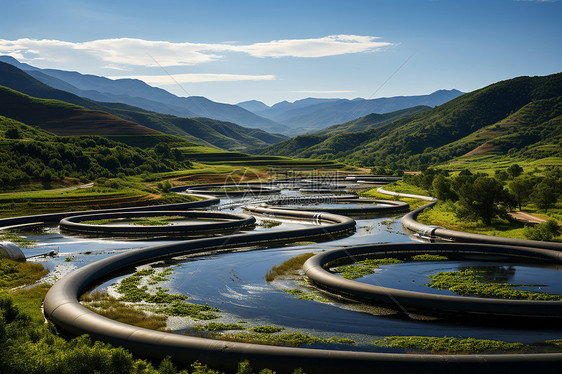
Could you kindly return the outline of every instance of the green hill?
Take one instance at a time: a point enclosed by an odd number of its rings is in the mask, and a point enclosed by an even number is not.
[[[379,126],[370,126],[366,117],[359,120],[367,130],[324,134],[320,133],[297,137],[263,149],[260,153],[306,157],[317,157],[324,154],[327,158],[342,159],[363,166],[373,166],[378,165],[395,168],[417,169],[431,164],[442,163],[473,152],[493,152],[522,157],[537,158],[559,156],[562,148],[559,135],[560,131],[559,104],[562,93],[562,73],[541,77],[521,77],[497,83],[461,96],[438,107]],[[358,128],[348,124],[342,127]]]
[[[51,182],[68,178],[84,180],[92,180],[102,177],[110,178],[123,175],[137,175],[147,172],[164,172],[189,168],[191,164],[178,149],[172,150],[164,144],[145,150],[133,147],[98,136],[60,136],[0,115],[0,191],[15,189],[20,185],[42,181],[44,189],[50,187]]]
[[[30,125],[34,125],[58,135],[134,135],[159,134],[155,130],[101,111],[90,110],[80,106],[57,100],[35,98],[11,89],[0,86],[0,112],[3,116],[23,122]]]

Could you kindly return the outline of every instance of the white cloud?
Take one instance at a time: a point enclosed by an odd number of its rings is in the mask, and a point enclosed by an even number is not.
[[[314,58],[338,55],[352,53],[357,53],[374,51],[391,45],[392,43],[376,41],[378,37],[367,36],[345,35],[333,35],[315,39],[302,39],[280,40],[271,41],[266,43],[257,43],[245,46],[232,46],[233,50],[247,53],[255,57],[297,57]]]
[[[377,37],[350,35],[333,35],[312,39],[287,39],[244,45],[232,42],[216,44],[156,41],[128,38],[105,39],[83,42],[72,42],[44,39],[40,40],[26,38],[14,40],[0,39],[0,54],[9,54],[27,63],[36,64],[41,67],[66,65],[83,66],[112,67],[118,70],[138,66],[151,67],[160,66],[184,66],[200,64],[224,58],[224,53],[231,52],[244,53],[257,58],[274,57],[288,57],[315,58],[354,53],[372,52],[393,44],[379,41]]]
[[[199,83],[203,82],[248,81],[275,80],[275,75],[249,75],[227,74],[172,74],[172,76],[164,75],[149,75],[127,76],[119,76],[107,77],[111,79],[118,79],[129,78],[138,79],[153,85],[165,85],[179,83]]]

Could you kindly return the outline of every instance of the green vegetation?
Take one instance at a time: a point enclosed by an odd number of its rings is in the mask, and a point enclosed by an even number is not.
[[[119,299],[120,301],[137,303],[144,301],[150,303],[155,303],[162,304],[175,302],[188,299],[185,295],[168,294],[166,289],[159,287],[156,288],[156,293],[151,295],[148,291],[148,285],[152,285],[166,280],[166,276],[171,274],[170,270],[165,270],[158,275],[153,268],[148,268],[136,272],[132,275],[121,280],[117,288],[118,292],[123,295]],[[150,275],[151,277],[145,281],[147,284],[140,286],[144,278],[148,278]]]
[[[546,240],[559,240],[560,230],[556,219],[562,219],[560,204],[562,197],[562,167],[549,167],[542,170],[534,169],[526,172],[517,164],[513,164],[505,169],[497,169],[493,177],[480,173],[474,174],[465,169],[453,177],[444,170],[429,169],[418,175],[406,175],[402,183],[406,189],[409,184],[425,191],[426,195],[435,196],[441,200],[433,208],[424,210],[417,218],[420,222],[456,230],[525,239]],[[516,207],[520,206],[524,211],[552,219],[552,221],[532,227],[528,227],[508,215],[507,211]]]
[[[28,284],[32,284],[48,274],[49,271],[40,264],[31,262],[19,262],[4,258],[0,258],[0,289],[8,289],[17,287]]]
[[[302,269],[303,263],[315,254],[313,253],[306,253],[289,259],[277,266],[272,267],[267,273],[265,279],[269,282],[273,281],[275,278],[292,274],[298,274],[298,270]]]
[[[300,289],[282,289],[282,291],[287,293],[293,296],[297,296],[297,299],[304,300],[315,301],[317,302],[328,303],[331,301],[315,292],[306,292]]]
[[[50,188],[52,183],[68,178],[73,178],[84,181],[97,179],[101,177],[110,178],[128,175],[136,175],[190,168],[192,163],[185,161],[180,151],[173,151],[164,143],[159,143],[153,148],[145,150],[134,148],[99,136],[70,136],[64,137],[52,135],[44,135],[40,138],[2,139],[3,132],[1,128],[19,128],[24,126],[14,127],[14,121],[6,124],[5,117],[0,117],[0,156],[4,162],[0,165],[0,191],[12,189],[18,185],[37,181],[41,182],[43,188]],[[27,134],[23,129],[22,133]]]
[[[382,265],[386,265],[397,264],[404,262],[395,258],[382,258],[380,259],[369,259],[358,261],[351,265],[340,266],[334,269],[334,273],[339,273],[343,278],[352,280],[372,274],[375,272],[375,269]]]
[[[208,305],[191,304],[179,302],[176,302],[172,304],[158,309],[156,312],[171,316],[175,316],[190,317],[196,320],[209,320],[218,318],[218,315],[211,312],[220,312],[219,308],[215,308]]]
[[[163,331],[166,329],[166,324],[167,316],[160,314],[149,314],[126,303],[122,302],[115,298],[110,296],[105,292],[96,292],[82,296],[80,300],[86,307],[105,317],[124,323],[148,329]]]
[[[256,225],[266,228],[272,228],[280,225],[283,223],[280,221],[273,220],[267,219],[263,219]]]
[[[373,188],[373,189],[361,191],[359,193],[360,196],[369,198],[385,200],[389,200],[402,201],[408,203],[410,207],[410,210],[414,210],[422,206],[427,204],[427,201],[417,199],[397,197],[387,195],[377,192],[377,188]],[[385,189],[390,190],[397,192],[399,192],[394,190],[395,181],[391,187],[384,186]]]
[[[258,326],[251,329],[250,330],[250,331],[258,333],[262,333],[269,334],[276,333],[284,330],[284,328],[273,326]]]
[[[459,339],[452,337],[435,337],[413,336],[392,336],[372,342],[375,346],[390,348],[400,348],[414,350],[427,350],[434,354],[464,354],[487,353],[522,352],[527,346],[521,343],[510,343],[502,341],[469,338],[465,339]]]
[[[377,124],[377,118],[364,117],[354,121],[361,125],[355,126],[351,123],[339,125],[344,131],[321,132],[298,136],[262,149],[260,153],[301,157],[322,157],[332,160],[340,160],[364,167],[383,166],[392,170],[419,170],[431,165],[449,162],[464,162],[476,157],[497,155],[525,160],[539,160],[562,156],[562,135],[559,131],[562,119],[562,73],[541,77],[520,77],[496,83],[484,88],[465,94],[437,107],[406,117],[400,118],[386,124]]]
[[[100,178],[96,180],[94,187],[67,190],[35,191],[0,194],[0,216],[7,217],[33,214],[50,213],[64,211],[75,211],[145,205],[164,204],[194,201],[198,199],[191,196],[173,193],[163,194],[150,187],[140,183],[136,177],[126,177],[112,179]]]
[[[148,226],[164,226],[170,224],[171,221],[176,220],[183,219],[183,216],[155,216],[153,217],[135,217],[130,219],[133,225]],[[99,220],[90,220],[81,222],[85,224],[96,225],[107,225],[114,224],[124,221],[121,219],[103,219]]]
[[[325,339],[299,333],[272,334],[266,333],[239,333],[237,334],[221,334],[221,339],[232,341],[236,341],[249,343],[271,345],[298,347],[307,345],[311,345],[319,343],[336,344],[348,344],[350,345],[355,344],[355,341],[345,338],[332,337],[328,339]]]
[[[107,135],[121,142],[135,146],[152,147],[158,142],[164,142],[174,146],[190,146],[194,144],[219,147],[231,150],[244,150],[258,146],[263,146],[283,140],[284,136],[268,133],[259,129],[247,128],[228,122],[205,118],[183,118],[172,115],[159,113],[124,104],[99,102],[83,98],[70,93],[52,88],[40,82],[26,73],[8,64],[0,63],[0,81],[14,90],[3,88],[6,92],[4,97],[0,89],[0,113],[6,116],[29,124],[43,127],[58,134],[66,135],[70,132],[74,135],[97,134]]]
[[[524,234],[527,239],[535,240],[548,241],[561,234],[561,229],[556,220],[550,219],[543,223],[539,224],[535,226],[526,226],[525,229]]]
[[[423,254],[419,254],[421,255],[415,255],[411,257],[412,260],[417,261],[444,261],[449,259],[445,256],[439,255]]]
[[[529,286],[527,285],[519,285],[502,282],[495,282],[486,280],[488,272],[484,270],[478,270],[467,269],[451,272],[442,272],[429,276],[430,280],[427,286],[440,290],[447,289],[454,293],[461,295],[465,295],[494,298],[507,299],[540,300],[562,300],[562,295],[556,295],[543,292],[538,292],[526,291],[514,289],[514,287]]]
[[[0,356],[0,363],[3,373],[10,374],[28,373],[33,374],[59,374],[88,373],[95,372],[113,374],[133,374],[137,373],[152,374],[167,374],[171,373],[188,374],[187,370],[178,371],[168,357],[161,361],[156,369],[151,362],[133,357],[132,353],[121,347],[116,348],[110,345],[98,341],[94,342],[86,335],[67,340],[58,335],[52,324],[45,324],[37,304],[35,314],[25,314],[11,297],[0,294],[0,348],[3,352]],[[205,365],[196,362],[191,365],[191,373],[206,374],[221,374],[217,371],[210,369]],[[244,361],[239,364],[238,374],[252,373],[249,361]],[[265,374],[274,372],[264,368],[260,373]]]
[[[28,248],[32,248],[36,246],[36,241],[29,240],[16,234],[8,232],[0,232],[0,241],[8,241],[13,243],[19,246],[19,247]]]
[[[240,324],[232,323],[228,323],[210,322],[210,323],[203,325],[198,325],[193,327],[193,329],[199,330],[204,331],[202,330],[211,331],[217,331],[240,330],[246,330],[246,327],[245,327]]]

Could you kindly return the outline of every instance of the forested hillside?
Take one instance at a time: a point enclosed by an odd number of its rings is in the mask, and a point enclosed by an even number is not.
[[[134,148],[121,143],[97,136],[60,136],[6,117],[0,116],[0,178],[0,191],[15,188],[20,184],[35,181],[41,181],[45,187],[49,187],[52,181],[70,177],[85,181],[104,177],[108,178],[123,175],[138,175],[148,172],[160,172],[188,168],[190,164],[179,150],[171,150],[166,143],[161,143],[152,148],[146,149]]]
[[[494,152],[532,158],[561,156],[562,146],[559,133],[561,128],[560,101],[562,94],[562,73],[541,77],[522,77],[500,82],[462,96],[438,107],[376,127],[370,125],[367,117],[358,120],[366,131],[346,131],[335,134],[317,133],[293,138],[264,149],[260,152],[279,155],[291,155],[303,157],[317,157],[324,154],[327,158],[345,159],[358,165],[416,169],[432,164],[441,163],[471,152]],[[358,129],[349,123],[342,128]]]

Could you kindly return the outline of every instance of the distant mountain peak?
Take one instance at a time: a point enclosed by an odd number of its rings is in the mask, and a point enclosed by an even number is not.
[[[251,100],[247,101],[241,102],[237,104],[236,105],[249,111],[255,113],[259,111],[261,111],[269,109],[270,107],[264,103],[260,101],[256,100]]]

